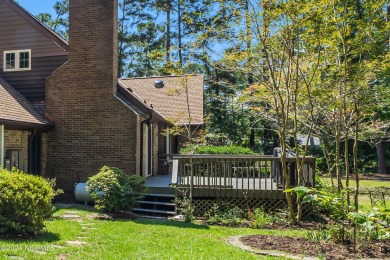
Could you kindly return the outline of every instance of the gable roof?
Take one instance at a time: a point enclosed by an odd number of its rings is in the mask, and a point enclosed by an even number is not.
[[[203,118],[203,90],[204,88],[203,75],[195,75],[175,76],[147,77],[120,79],[119,83],[126,87],[140,102],[152,108],[162,116],[165,120],[172,121],[179,124],[188,124],[188,119],[187,96],[185,92],[185,86],[188,86],[188,98],[191,116],[191,124],[195,125],[204,123]],[[165,85],[161,88],[155,87],[155,81],[162,80]]]
[[[13,0],[0,0],[0,6],[2,2],[3,3],[7,4],[15,11],[19,14],[32,25],[50,39],[58,45],[65,50],[68,50],[68,42],[65,40],[50,28],[47,26],[24,8]]]
[[[45,127],[49,126],[49,123],[39,115],[39,113],[34,109],[33,105],[3,79],[0,77],[0,124],[15,126],[28,127]]]

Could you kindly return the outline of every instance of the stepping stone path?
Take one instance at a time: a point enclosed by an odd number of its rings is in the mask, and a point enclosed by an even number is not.
[[[66,241],[66,243],[72,246],[79,246],[86,245],[89,243],[82,241],[77,240],[73,241]]]
[[[87,239],[91,237],[84,236],[80,236],[76,238],[81,239]]]
[[[82,218],[78,215],[72,214],[66,214],[62,216],[64,217],[62,218],[71,219]]]
[[[61,254],[59,255],[58,255],[56,259],[59,260],[66,260],[69,255],[70,254]]]
[[[7,255],[7,258],[10,259],[20,260],[24,260],[24,258],[12,255]]]
[[[98,230],[98,228],[94,227],[97,225],[94,223],[84,223],[84,220],[89,220],[90,215],[82,217],[81,212],[77,211],[66,211],[64,212],[65,214],[61,216],[66,219],[73,220],[79,223],[80,223],[82,229],[81,230],[81,234],[76,239],[78,240],[73,240],[65,241],[65,243],[69,246],[76,246],[80,247],[82,246],[86,246],[90,245],[86,242],[81,240],[89,239],[91,237],[87,236],[89,230]],[[71,255],[67,254],[59,254],[56,259],[59,260],[65,260]],[[53,248],[58,249],[65,249],[66,247],[67,246],[53,245]]]
[[[59,245],[53,245],[50,247],[57,249],[61,249],[66,248],[66,247]]]
[[[43,255],[47,253],[48,252],[37,250],[33,250],[30,252],[33,252],[37,254]]]
[[[98,230],[98,228],[82,227],[84,230]]]

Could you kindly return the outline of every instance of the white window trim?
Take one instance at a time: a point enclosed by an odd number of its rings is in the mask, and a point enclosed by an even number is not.
[[[30,71],[31,69],[31,59],[32,61],[31,53],[31,49],[24,49],[22,50],[16,50],[4,51],[3,58],[3,70],[4,72],[21,71]],[[24,52],[28,52],[29,54],[29,63],[28,68],[19,68],[20,54],[20,53]],[[15,55],[15,69],[6,69],[6,55],[10,53],[14,53]]]

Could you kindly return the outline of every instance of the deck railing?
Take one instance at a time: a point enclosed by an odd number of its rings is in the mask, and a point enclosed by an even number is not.
[[[268,196],[279,197],[282,193],[285,183],[282,172],[281,159],[277,157],[252,155],[177,155],[173,156],[172,177],[172,183],[181,189],[190,188],[192,185],[193,196],[200,197],[270,197]],[[302,184],[310,187],[314,186],[315,176],[315,158],[306,156],[302,170]],[[297,185],[298,178],[296,168],[297,158],[286,158],[291,186]],[[303,158],[298,158],[298,160],[303,160]]]

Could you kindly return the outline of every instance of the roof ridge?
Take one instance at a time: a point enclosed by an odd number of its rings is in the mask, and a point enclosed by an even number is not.
[[[169,75],[153,76],[139,77],[123,78],[119,78],[119,80],[124,80],[141,79],[145,79],[162,78],[172,78],[177,77],[194,76],[201,76],[204,74],[200,74],[196,73],[195,74],[173,75]]]

